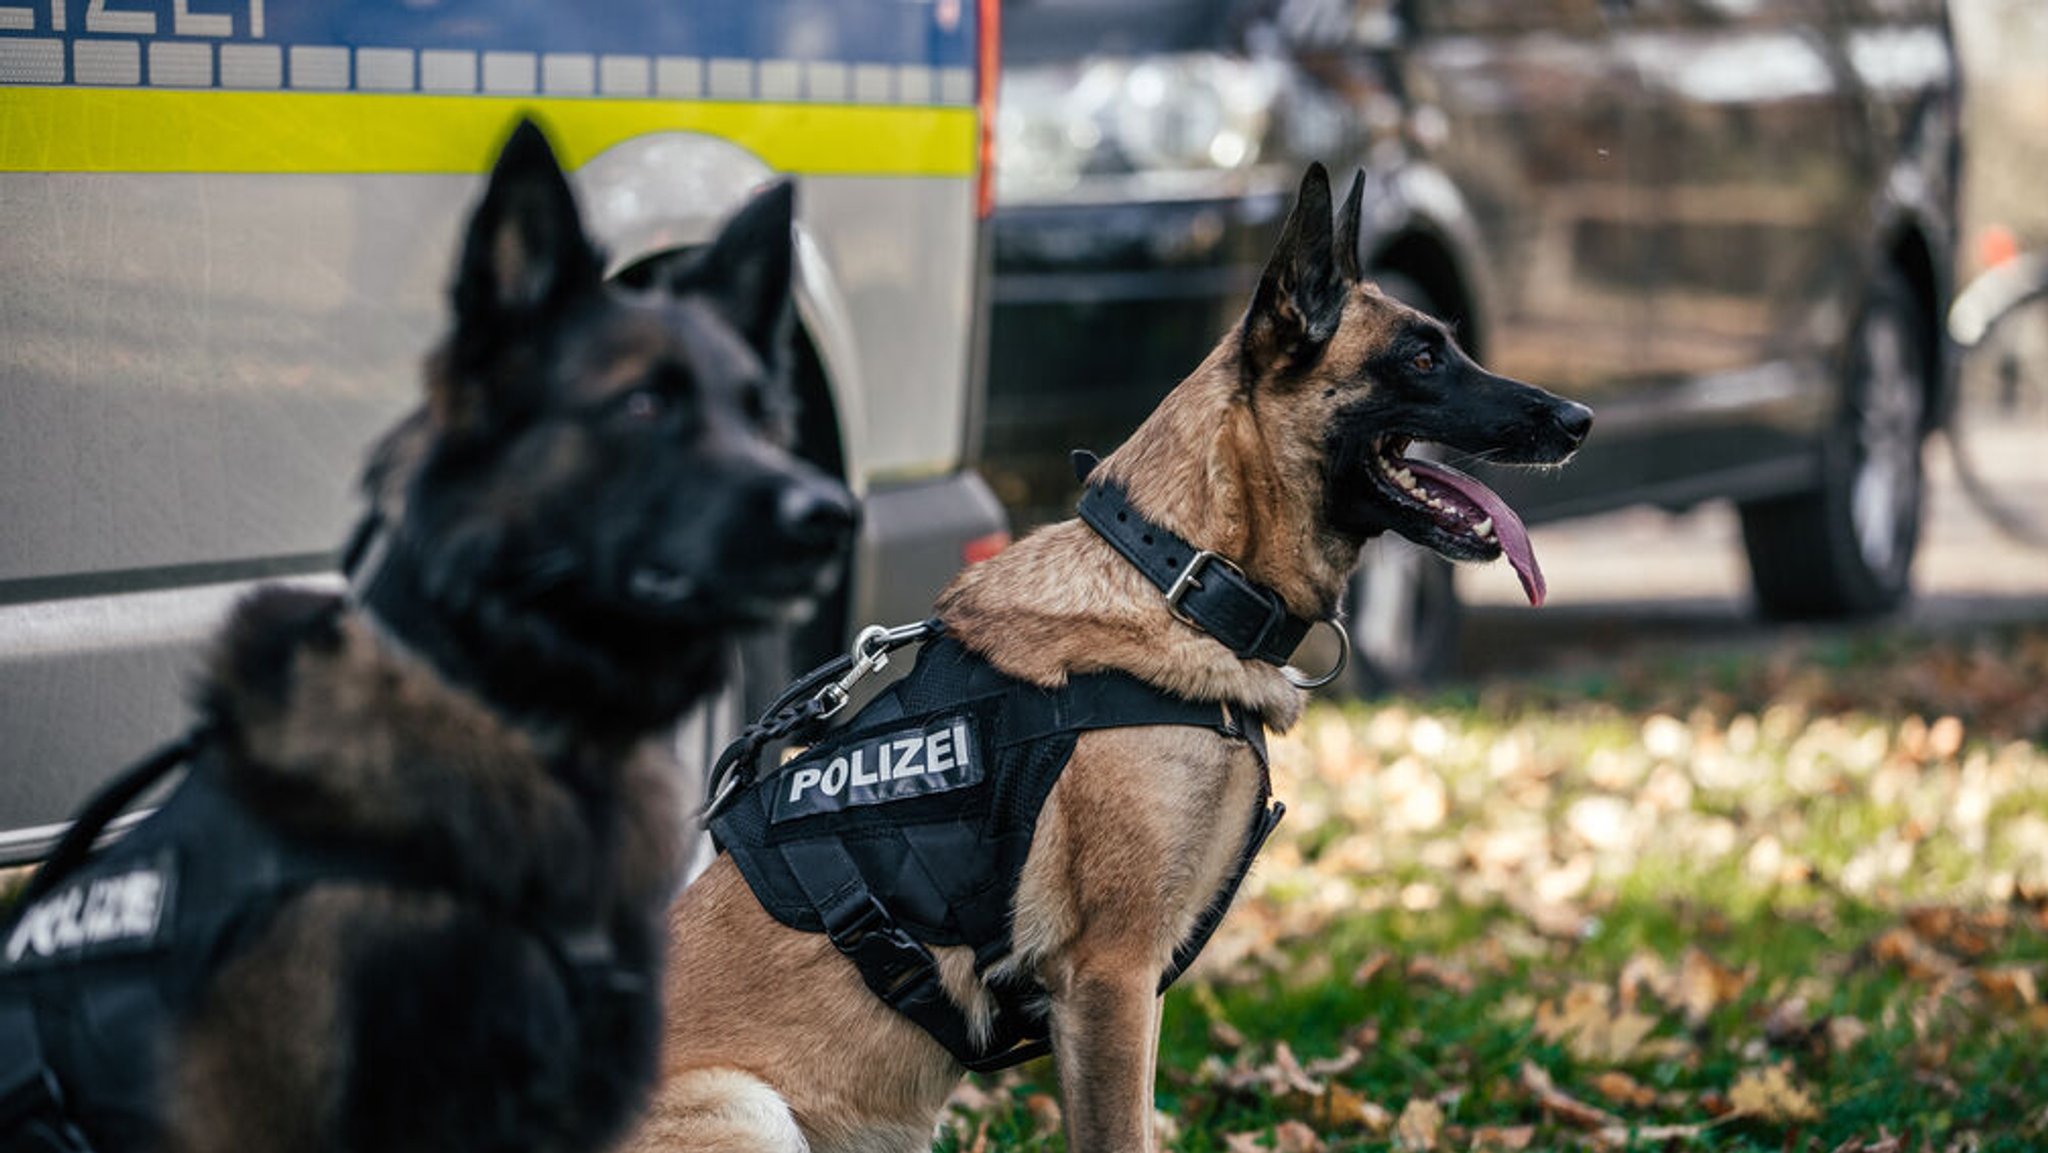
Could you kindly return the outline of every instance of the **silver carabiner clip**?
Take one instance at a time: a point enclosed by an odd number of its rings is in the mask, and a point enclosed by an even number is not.
[[[850,701],[852,688],[866,677],[887,667],[890,651],[922,638],[930,631],[925,621],[893,628],[875,625],[866,627],[858,634],[849,654],[854,664],[841,678],[821,688],[812,700],[823,705],[816,715],[820,720],[828,718],[843,710]]]

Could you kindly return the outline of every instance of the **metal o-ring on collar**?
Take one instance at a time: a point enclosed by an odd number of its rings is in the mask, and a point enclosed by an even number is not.
[[[1328,625],[1336,634],[1340,643],[1336,663],[1325,673],[1312,677],[1304,673],[1291,664],[1282,666],[1280,672],[1289,683],[1298,688],[1308,690],[1328,685],[1337,679],[1346,668],[1351,648],[1351,642],[1348,632],[1337,618],[1327,618],[1316,623]]]

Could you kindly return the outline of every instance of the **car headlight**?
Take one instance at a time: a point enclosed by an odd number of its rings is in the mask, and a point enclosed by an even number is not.
[[[1072,64],[1010,67],[1003,75],[998,118],[997,201],[1011,204],[1066,200],[1153,199],[1227,195],[1247,189],[1246,174],[1275,159],[1276,110],[1292,81],[1290,65],[1276,59],[1249,59],[1212,53],[1187,53],[1127,59],[1103,58]]]

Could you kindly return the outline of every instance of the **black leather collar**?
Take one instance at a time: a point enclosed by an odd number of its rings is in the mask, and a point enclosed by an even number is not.
[[[1086,484],[1079,503],[1078,515],[1164,593],[1172,614],[1213,637],[1242,659],[1257,659],[1282,667],[1315,623],[1290,614],[1280,594],[1248,578],[1231,559],[1194,547],[1174,533],[1145,519],[1130,503],[1122,487],[1104,480]],[[1085,483],[1097,460],[1093,454],[1078,450],[1073,456],[1077,474]]]

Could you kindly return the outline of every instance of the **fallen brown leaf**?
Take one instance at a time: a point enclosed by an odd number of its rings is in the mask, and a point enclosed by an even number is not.
[[[2011,924],[2011,915],[2005,909],[1969,910],[1932,906],[1909,909],[1905,915],[1906,922],[1918,936],[1948,953],[1972,959],[1982,957],[1995,950]]]
[[[1394,960],[1393,954],[1383,950],[1374,953],[1365,959],[1353,972],[1351,982],[1353,986],[1362,986],[1369,983]]]
[[[1754,974],[1748,970],[1738,971],[1723,965],[1701,949],[1688,948],[1681,962],[1674,986],[1674,995],[1679,1007],[1683,1009],[1689,1026],[1697,1029],[1713,1011],[1739,997],[1747,987]]]
[[[1904,926],[1895,926],[1874,938],[1868,947],[1871,957],[1879,963],[1900,968],[1910,979],[1926,982],[1938,981],[1951,976],[1959,970],[1958,963],[1930,945],[1911,929]]]
[[[1208,1036],[1212,1047],[1216,1049],[1232,1051],[1242,1048],[1246,1042],[1244,1035],[1229,1022],[1220,1018],[1211,1019],[1208,1025]]]
[[[1821,1114],[1809,1095],[1794,1083],[1786,1063],[1744,1071],[1729,1091],[1728,1098],[1734,1112],[1743,1116],[1779,1123],[1817,1120]]]
[[[1297,1120],[1288,1120],[1280,1123],[1274,1130],[1274,1148],[1277,1153],[1323,1153],[1324,1142],[1309,1125]]]
[[[1475,988],[1475,979],[1461,967],[1425,957],[1418,957],[1407,964],[1406,975],[1411,979],[1428,982],[1455,993],[1467,994]]]
[[[1803,1043],[1815,1034],[1818,1025],[1810,1018],[1807,1001],[1803,997],[1795,996],[1773,1006],[1764,1022],[1764,1036],[1771,1044],[1782,1047]]]
[[[1862,1042],[1870,1033],[1870,1026],[1860,1019],[1844,1015],[1839,1015],[1828,1018],[1825,1028],[1830,1050],[1838,1054],[1848,1052]]]
[[[1396,1147],[1408,1153],[1426,1153],[1437,1148],[1442,1137],[1445,1115],[1441,1107],[1431,1099],[1415,1098],[1407,1103],[1395,1124],[1394,1135]]]
[[[1656,1126],[1616,1126],[1603,1129],[1593,1135],[1593,1142],[1596,1147],[1604,1149],[1638,1149],[1649,1143],[1671,1143],[1689,1141],[1703,1134],[1707,1127],[1703,1124],[1676,1124]]]
[[[1830,1153],[1904,1153],[1906,1146],[1902,1137],[1889,1135],[1880,1127],[1879,1136],[1874,1139],[1853,1137],[1830,1150]]]
[[[1472,1130],[1470,1147],[1471,1153],[1514,1153],[1531,1148],[1535,1137],[1536,1127],[1531,1125],[1508,1127],[1481,1126]]]
[[[2027,967],[2009,966],[2005,967],[1978,970],[1974,975],[1978,984],[2002,1009],[2011,1010],[2023,1009],[2040,1003],[2039,991],[2033,971]]]
[[[1658,1094],[1623,1072],[1610,1070],[1595,1075],[1590,1082],[1594,1091],[1614,1105],[1638,1109],[1649,1108],[1657,1103]]]
[[[1317,1078],[1324,1078],[1341,1074],[1356,1066],[1363,1058],[1363,1054],[1356,1046],[1346,1045],[1339,1053],[1331,1057],[1313,1059],[1303,1064],[1302,1068],[1307,1075]]]
[[[1520,1082],[1532,1095],[1540,1108],[1566,1123],[1583,1128],[1596,1129],[1621,1126],[1620,1119],[1598,1107],[1582,1102],[1559,1089],[1547,1071],[1532,1062],[1526,1061],[1519,1067]]]
[[[1616,1064],[1627,1060],[1657,1026],[1657,1019],[1633,1010],[1612,1011],[1607,987],[1583,982],[1573,986],[1561,1000],[1539,1003],[1535,1016],[1535,1030],[1544,1040],[1565,1045],[1575,1058],[1591,1063]]]
[[[1269,1067],[1268,1081],[1278,1092],[1295,1091],[1312,1097],[1322,1095],[1324,1084],[1306,1073],[1286,1041],[1276,1042],[1272,1063]]]
[[[1630,958],[1624,965],[1617,980],[1617,987],[1620,1004],[1623,1009],[1635,1009],[1640,993],[1646,991],[1668,1004],[1675,1004],[1676,981],[1664,960],[1654,953],[1640,952]]]
[[[1344,1085],[1332,1085],[1325,1094],[1308,1104],[1307,1114],[1325,1129],[1336,1131],[1359,1128],[1376,1137],[1384,1136],[1394,1125],[1394,1116],[1390,1111]]]

